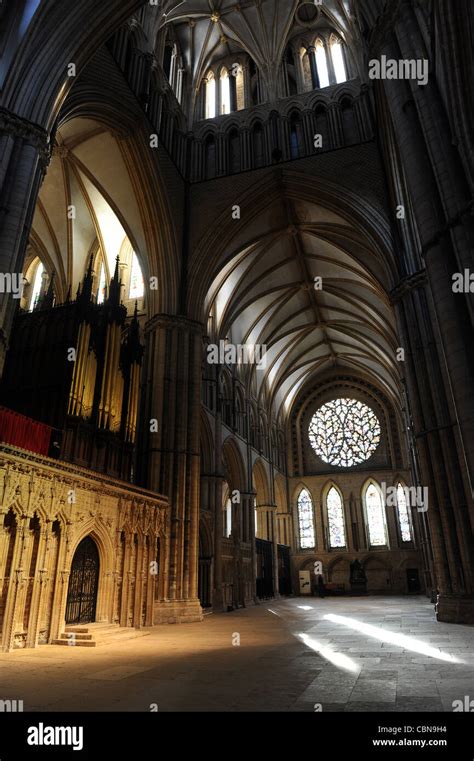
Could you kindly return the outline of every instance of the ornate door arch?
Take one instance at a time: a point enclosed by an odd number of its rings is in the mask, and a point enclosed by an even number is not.
[[[95,622],[100,563],[97,547],[92,538],[88,535],[79,544],[74,555],[71,568],[66,608],[66,624],[90,623]]]

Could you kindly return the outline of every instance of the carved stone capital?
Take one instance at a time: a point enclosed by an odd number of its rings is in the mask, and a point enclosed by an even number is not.
[[[0,134],[7,135],[24,140],[27,144],[32,146],[38,151],[42,165],[46,168],[50,161],[51,155],[51,148],[49,135],[46,130],[10,112],[6,109],[0,107]]]
[[[427,276],[425,270],[421,270],[402,279],[398,285],[390,292],[391,303],[395,304],[404,298],[408,294],[417,289],[425,287],[427,283]]]

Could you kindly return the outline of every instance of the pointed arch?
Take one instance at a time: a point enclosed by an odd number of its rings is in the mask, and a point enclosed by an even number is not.
[[[327,529],[328,545],[329,549],[337,549],[346,548],[347,544],[346,529],[346,524],[343,494],[335,482],[331,481],[323,488],[322,500]]]
[[[362,488],[362,503],[363,503],[369,547],[389,547],[388,533],[384,501],[381,489],[376,480],[371,478],[365,482]]]
[[[236,489],[242,492],[246,491],[246,472],[242,456],[238,446],[234,438],[230,435],[224,442],[222,448],[222,453],[225,475],[231,491]]]
[[[233,518],[232,501],[231,495],[232,491],[228,481],[224,481],[222,495],[222,503],[221,507],[222,513],[222,536],[225,538],[230,538],[232,533]]]
[[[204,80],[205,113],[205,119],[214,118],[216,115],[216,108],[217,104],[216,93],[216,81],[214,73],[210,70]]]
[[[409,491],[407,485],[402,479],[398,479],[396,483],[397,519],[400,536],[402,543],[413,542],[413,530],[410,506]]]
[[[335,78],[337,84],[347,81],[347,68],[343,44],[340,38],[333,33],[329,39],[329,46]]]
[[[311,494],[306,487],[302,487],[299,492],[297,499],[297,506],[299,537],[299,546],[303,549],[314,549],[316,545],[315,540],[314,506]]]
[[[309,56],[310,54],[304,46],[301,46],[299,53],[301,62],[301,66],[303,81],[303,87],[305,92],[310,92],[313,88],[313,84],[312,80],[311,67]]]
[[[229,72],[227,68],[223,66],[220,71],[219,77],[220,91],[220,114],[223,115],[231,113],[231,94]]]
[[[254,487],[257,493],[256,500],[257,505],[269,505],[271,502],[270,488],[266,469],[261,459],[260,458],[255,461],[253,466],[252,475]]]
[[[317,72],[318,72],[319,86],[322,88],[329,86],[330,83],[327,56],[327,51],[325,41],[319,36],[315,41],[315,52]]]
[[[214,443],[211,428],[208,417],[203,407],[201,407],[200,418],[200,441],[201,473],[208,474],[213,473],[213,461]]]

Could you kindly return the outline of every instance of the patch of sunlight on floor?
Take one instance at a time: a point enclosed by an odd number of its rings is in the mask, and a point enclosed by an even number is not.
[[[323,646],[310,636],[304,633],[296,635],[309,647],[337,667],[352,672],[359,672],[361,669],[354,661],[344,654],[335,652],[328,647]]]
[[[435,659],[453,663],[463,663],[449,653],[445,653],[425,643],[406,635],[393,632],[386,629],[362,622],[356,619],[332,614],[326,614],[323,619],[348,627],[379,640]]]

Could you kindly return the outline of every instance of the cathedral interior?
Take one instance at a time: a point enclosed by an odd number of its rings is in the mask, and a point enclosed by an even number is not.
[[[21,681],[26,711],[47,705],[41,669],[54,658],[71,677],[116,653],[117,664],[149,659],[163,680],[160,708],[192,710],[201,699],[208,710],[351,710],[450,710],[474,682],[474,350],[474,205],[474,4],[468,0],[112,0],[18,0],[0,5],[0,661],[14,693],[13,669],[28,662],[36,675],[36,692]],[[237,649],[242,679],[206,700],[184,682],[170,686],[173,659],[194,663],[195,675],[225,673]],[[291,652],[285,699],[247,688],[255,669],[266,685],[265,647],[274,648],[283,667]],[[145,710],[154,700],[135,675],[101,697],[114,710]],[[57,684],[56,702],[76,707],[84,703]]]

